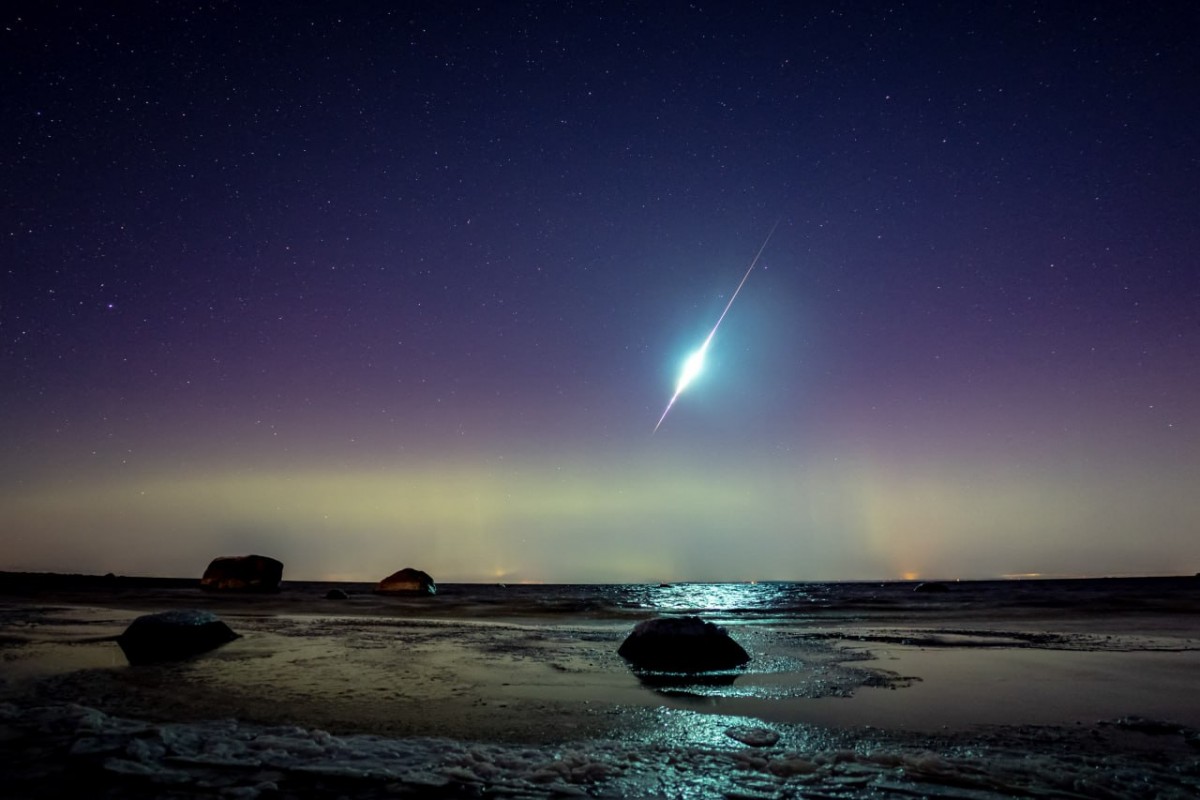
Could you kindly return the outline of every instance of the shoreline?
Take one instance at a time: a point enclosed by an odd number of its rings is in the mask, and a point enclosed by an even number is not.
[[[1036,619],[994,617],[963,628],[959,617],[927,617],[901,624],[886,619],[750,620],[724,624],[754,658],[729,686],[682,685],[664,692],[642,685],[615,651],[641,614],[627,616],[564,614],[412,614],[405,603],[354,608],[317,599],[280,605],[267,596],[222,597],[211,603],[192,602],[212,595],[187,593],[166,598],[92,598],[92,603],[0,601],[0,652],[5,660],[0,698],[12,695],[17,682],[41,683],[50,696],[87,704],[102,683],[111,697],[144,695],[146,678],[172,674],[184,680],[147,708],[211,708],[222,697],[243,697],[234,716],[266,723],[298,722],[323,728],[340,715],[353,722],[339,731],[461,736],[492,730],[522,738],[511,725],[492,725],[488,709],[532,707],[545,718],[534,729],[555,741],[558,718],[624,708],[673,708],[835,728],[868,727],[903,730],[965,730],[977,725],[1085,724],[1107,717],[1140,716],[1200,727],[1200,698],[1191,698],[1189,677],[1200,672],[1200,636],[1191,617],[1091,618],[1048,626]],[[147,611],[195,606],[214,611],[242,637],[188,662],[129,668],[114,640],[135,617]],[[395,725],[371,716],[380,702],[439,706],[428,726]],[[257,685],[266,699],[286,688],[292,700],[287,717],[274,713],[275,701],[252,699]],[[86,673],[74,683],[51,676]],[[99,706],[112,714],[123,710],[120,703]],[[580,726],[573,719],[564,736]]]
[[[899,610],[885,596],[813,613],[758,609],[738,590],[706,586],[658,590],[658,600],[687,610],[695,597],[739,600],[720,621],[754,658],[732,680],[646,684],[615,653],[637,620],[673,610],[595,603],[534,589],[496,603],[485,592],[402,599],[367,594],[328,602],[310,586],[266,595],[231,595],[176,588],[46,592],[30,598],[0,594],[0,736],[52,773],[85,763],[121,797],[171,777],[199,796],[216,769],[251,798],[264,769],[298,798],[345,795],[344,776],[357,774],[353,796],[386,796],[397,786],[415,796],[467,797],[497,789],[521,796],[671,797],[706,785],[716,797],[784,798],[811,787],[831,798],[937,796],[949,787],[973,786],[971,798],[1002,797],[1029,786],[1049,798],[1062,781],[1100,786],[1112,797],[1145,796],[1121,783],[1132,769],[1158,788],[1180,785],[1180,798],[1200,792],[1200,737],[1200,700],[1191,689],[1200,668],[1200,630],[1191,600],[1060,609],[1052,604],[989,609],[965,592],[949,599],[905,598]],[[113,639],[139,614],[187,606],[212,610],[242,637],[194,659],[129,667]],[[215,768],[177,742],[214,740],[238,754],[272,741],[279,752]],[[18,777],[36,772],[15,756],[6,768]],[[38,796],[45,776],[29,778],[27,797]]]

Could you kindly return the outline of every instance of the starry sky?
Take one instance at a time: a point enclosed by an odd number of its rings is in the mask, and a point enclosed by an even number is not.
[[[1183,4],[1016,2],[1006,3],[403,3],[8,3],[2,13],[0,173],[0,568],[197,576],[212,557],[258,551],[285,561],[285,578],[374,580],[410,564],[443,581],[833,580],[1188,573],[1200,570],[1200,64],[1191,34],[1200,19]],[[704,340],[773,224],[779,226],[713,340],[704,370],[652,436],[687,355]]]

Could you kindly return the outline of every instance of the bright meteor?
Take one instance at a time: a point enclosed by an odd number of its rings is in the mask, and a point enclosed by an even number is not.
[[[654,428],[655,434],[678,398],[687,387],[702,371],[707,351],[718,329],[762,254],[781,220],[777,220],[766,237],[716,322],[701,346],[686,359],[674,393]]]

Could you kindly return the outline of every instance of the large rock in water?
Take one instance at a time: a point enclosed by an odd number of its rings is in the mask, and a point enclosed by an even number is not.
[[[751,659],[746,652],[723,628],[694,616],[672,618],[657,618],[639,623],[620,646],[618,653],[636,668],[654,671],[691,673],[732,669],[746,663]]]
[[[206,590],[260,592],[278,592],[283,570],[283,563],[275,559],[259,555],[218,557],[210,563],[201,580],[200,587]]]
[[[178,660],[209,651],[239,637],[224,622],[210,612],[191,610],[177,610],[137,617],[116,640],[130,663],[136,665],[164,661]]]
[[[424,572],[413,568],[404,568],[379,582],[375,591],[382,594],[410,594],[433,595],[437,593],[436,585],[431,576]]]

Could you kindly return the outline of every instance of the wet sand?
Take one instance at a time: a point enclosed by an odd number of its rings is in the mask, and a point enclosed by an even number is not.
[[[875,750],[901,760],[922,752],[959,752],[984,747],[1020,758],[1045,754],[1047,736],[1074,759],[1126,753],[1144,773],[1149,753],[1174,774],[1189,764],[1199,789],[1200,695],[1192,690],[1200,667],[1200,635],[1192,615],[1039,620],[1026,614],[1017,619],[922,618],[920,628],[850,618],[834,624],[764,619],[728,627],[754,659],[729,681],[645,685],[615,653],[638,616],[584,615],[509,616],[458,608],[450,615],[432,605],[367,597],[340,605],[312,596],[219,596],[183,591],[146,595],[97,595],[0,600],[0,697],[18,729],[29,708],[82,706],[116,718],[172,724],[232,719],[249,726],[288,726],[340,736],[423,737],[507,747],[681,749],[680,765],[716,748],[725,757],[750,750],[729,735],[730,729],[767,729],[780,738],[774,754]],[[199,658],[170,664],[129,667],[112,638],[140,613],[171,607],[208,607],[243,636]],[[774,776],[748,796],[774,797],[792,779],[770,771],[771,755],[759,766]],[[589,792],[604,794],[604,782],[582,781]],[[877,777],[883,767],[861,767]],[[1108,785],[1109,796],[1127,796]]]
[[[206,605],[220,604],[222,617],[243,637],[202,657],[174,664],[130,667],[113,640],[141,610],[71,606],[0,605],[4,695],[34,692],[42,698],[92,705],[108,712],[165,719],[200,719],[219,714],[253,722],[303,724],[337,731],[550,743],[575,737],[628,733],[631,712],[662,707],[752,717],[768,722],[925,731],[964,730],[981,725],[1064,725],[1132,715],[1200,726],[1200,696],[1190,690],[1200,670],[1200,644],[1184,629],[1161,625],[1153,637],[1132,629],[1113,633],[1004,631],[1000,628],[864,628],[850,623],[836,632],[762,623],[729,627],[755,660],[728,685],[645,686],[615,653],[631,626],[628,621],[540,619],[496,620],[398,618],[367,614],[263,614],[277,599],[200,596]]]
[[[0,631],[11,643],[4,649],[5,695],[32,694],[45,701],[74,702],[117,714],[163,720],[196,720],[222,716],[263,724],[296,724],[345,733],[436,736],[547,744],[583,737],[653,737],[658,722],[638,723],[639,712],[662,707],[725,713],[723,706],[775,706],[818,697],[850,698],[861,686],[907,684],[886,672],[862,669],[866,653],[848,650],[835,641],[788,639],[759,626],[734,632],[756,655],[754,666],[728,685],[645,686],[615,653],[631,625],[625,622],[602,621],[568,624],[556,619],[504,621],[405,619],[358,616],[221,614],[242,637],[203,656],[178,663],[130,667],[112,640],[140,612],[78,607],[8,608],[0,611],[10,622]],[[801,721],[802,706],[795,706],[788,721]]]

